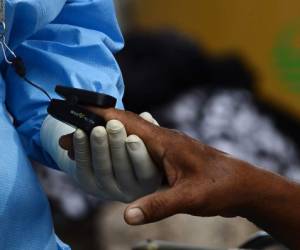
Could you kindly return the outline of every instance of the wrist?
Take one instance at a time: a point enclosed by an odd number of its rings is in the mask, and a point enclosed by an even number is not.
[[[261,198],[260,194],[264,193],[262,191],[264,188],[265,190],[264,181],[261,175],[261,170],[245,162],[232,158],[230,159],[231,163],[228,163],[234,171],[235,178],[230,180],[231,181],[230,190],[230,197],[227,204],[223,214],[220,215],[227,217],[234,217],[238,216],[243,217],[248,219],[253,210]]]
[[[242,182],[241,194],[241,207],[239,215],[248,219],[251,220],[257,216],[262,207],[266,207],[266,202],[275,199],[278,192],[278,187],[282,184],[281,178],[275,174],[264,170],[244,162],[243,166]]]
[[[300,186],[279,175],[250,165],[251,164],[246,164],[246,172],[244,182],[242,196],[245,197],[241,199],[243,204],[239,216],[244,217],[253,222],[257,224],[257,221],[262,219],[264,220],[268,220],[268,217],[273,218],[279,215],[280,211],[283,211],[283,209],[287,209],[286,213],[292,212],[291,205],[296,202],[295,197],[300,197]]]
[[[253,177],[257,178],[254,184],[253,182],[253,187],[248,194],[249,198],[245,205],[241,215],[268,232],[275,238],[293,249],[299,249],[300,245],[300,241],[297,233],[300,231],[300,185],[293,182],[279,175],[259,169],[253,168]]]

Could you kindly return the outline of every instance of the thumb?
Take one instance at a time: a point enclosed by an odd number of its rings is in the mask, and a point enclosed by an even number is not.
[[[129,205],[126,209],[124,214],[124,218],[127,223],[131,225],[140,225],[155,222],[181,212],[180,204],[182,204],[181,194],[176,186],[169,189],[151,194],[140,199]]]

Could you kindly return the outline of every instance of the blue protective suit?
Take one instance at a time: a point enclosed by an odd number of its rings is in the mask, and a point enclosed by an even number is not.
[[[123,83],[120,71],[112,54],[122,48],[123,42],[114,12],[112,0],[6,0],[6,17],[9,46],[26,61],[28,78],[40,84],[49,92],[52,97],[56,97],[54,90],[56,84],[71,86],[102,92],[115,96],[118,100],[118,107],[122,107],[121,99],[123,92]],[[49,101],[43,94],[24,82],[4,62],[1,54],[0,100],[0,250],[17,250],[70,249],[56,238],[53,228],[51,216],[47,199],[30,164],[28,157],[52,167],[56,167],[53,161],[41,147],[40,138],[40,127],[47,114],[46,109]],[[7,114],[7,109],[16,121],[12,124]]]

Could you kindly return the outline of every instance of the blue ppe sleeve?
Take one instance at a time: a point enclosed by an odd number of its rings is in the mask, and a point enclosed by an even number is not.
[[[17,23],[12,24],[16,31],[11,31],[11,40],[22,42],[18,44],[12,44],[16,49],[16,54],[22,57],[27,67],[27,78],[39,84],[50,93],[51,97],[58,98],[54,91],[57,84],[90,90],[108,94],[117,98],[117,108],[123,108],[122,101],[124,86],[120,70],[113,55],[123,47],[123,39],[115,16],[113,2],[109,0],[69,0],[63,5],[61,0],[41,1],[36,2],[45,2],[43,15],[38,14],[37,21],[24,18],[23,22],[27,22],[35,32],[30,31],[24,23],[19,27]],[[52,167],[56,167],[54,162],[48,154],[42,149],[40,139],[40,128],[47,114],[47,108],[49,101],[45,95],[23,81],[9,68],[5,74],[6,88],[6,102],[8,109],[15,119],[15,125],[18,131],[25,149],[30,158]],[[29,6],[23,14],[29,17],[42,11],[34,9],[40,6],[33,1],[26,1]],[[23,36],[18,36],[20,31]],[[58,15],[54,18],[56,11]],[[26,29],[22,31],[22,27]]]

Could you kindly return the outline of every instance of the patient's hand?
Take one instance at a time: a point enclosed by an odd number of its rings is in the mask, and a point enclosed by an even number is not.
[[[141,199],[133,203],[127,211],[125,218],[129,224],[140,224],[159,220],[177,213],[187,213],[195,215],[208,216],[218,215],[229,216],[235,216],[249,200],[249,195],[245,179],[251,178],[251,174],[250,168],[247,163],[237,160],[226,154],[201,143],[179,132],[156,126],[142,119],[136,115],[130,112],[111,109],[102,110],[100,109],[92,109],[92,111],[97,113],[102,116],[107,120],[116,119],[122,122],[125,126],[128,134],[136,134],[144,141],[153,160],[157,164],[167,177],[169,188]],[[140,216],[129,216],[135,213]],[[137,208],[142,210],[133,209],[131,208]]]
[[[143,140],[153,160],[168,179],[169,187],[159,192],[144,197],[130,204],[125,212],[125,220],[130,224],[137,225],[156,221],[178,213],[187,213],[192,215],[205,216],[219,215],[228,217],[235,216],[243,216],[260,226],[294,249],[300,249],[300,241],[298,235],[300,228],[300,186],[278,175],[265,171],[201,143],[181,133],[154,125],[142,119],[138,116],[130,112],[111,109],[90,108],[91,110],[107,120],[116,119],[124,124],[128,134],[135,134]]]

